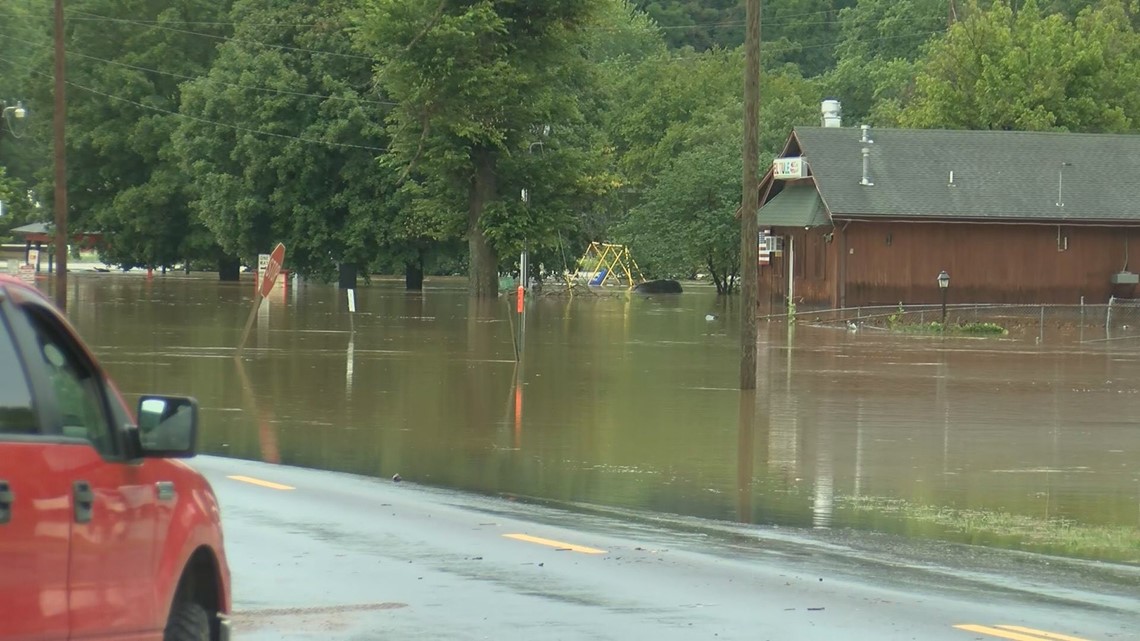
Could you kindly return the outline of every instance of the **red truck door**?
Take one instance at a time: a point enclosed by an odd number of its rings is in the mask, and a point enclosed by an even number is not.
[[[41,433],[41,418],[36,410],[24,363],[19,355],[7,317],[14,309],[0,290],[0,641],[63,640],[68,638],[68,608],[67,585],[70,505],[65,482],[55,474],[50,455],[55,440]]]
[[[124,429],[114,421],[111,403],[116,403],[98,366],[63,322],[44,306],[30,303],[24,307],[34,332],[39,363],[45,372],[58,410],[57,424],[48,428],[57,431],[61,442],[49,454],[53,473],[65,479],[72,535],[69,550],[68,587],[70,639],[149,639],[159,635],[163,622],[156,621],[156,597],[154,593],[154,543],[156,522],[156,484],[145,482],[142,462],[128,461]]]

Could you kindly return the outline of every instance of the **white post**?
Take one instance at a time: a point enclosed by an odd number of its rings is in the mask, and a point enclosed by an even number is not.
[[[794,236],[789,233],[788,240],[788,259],[787,263],[788,277],[788,305],[789,311],[794,303]]]

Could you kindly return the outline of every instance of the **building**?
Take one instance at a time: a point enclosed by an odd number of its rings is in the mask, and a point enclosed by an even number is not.
[[[1110,296],[1131,297],[1140,294],[1140,136],[1035,132],[880,129],[829,127],[795,128],[761,184],[759,226],[771,236],[761,242],[771,251],[768,265],[762,267],[760,300],[779,310],[791,298],[800,310],[941,302],[938,275],[945,270],[952,280],[947,292],[952,303],[1069,304],[1107,302]],[[1137,247],[1137,259],[1130,259],[1130,244]]]

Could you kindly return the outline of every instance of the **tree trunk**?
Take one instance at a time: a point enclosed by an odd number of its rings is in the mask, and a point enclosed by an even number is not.
[[[495,162],[491,152],[483,149],[475,153],[475,174],[471,182],[469,194],[469,214],[467,231],[469,247],[469,293],[476,298],[496,298],[498,294],[498,256],[489,243],[482,229],[480,219],[486,204],[494,197],[496,189]]]
[[[422,256],[417,256],[416,259],[405,262],[405,282],[407,291],[422,291],[424,276],[422,264]]]
[[[338,267],[338,289],[355,289],[357,285],[358,271],[358,267],[356,263],[340,263]]]
[[[239,258],[224,256],[218,260],[219,280],[223,282],[236,282],[240,281],[241,264]]]

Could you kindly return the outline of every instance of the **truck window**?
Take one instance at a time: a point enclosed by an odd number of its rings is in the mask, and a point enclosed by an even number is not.
[[[33,408],[31,394],[26,378],[25,370],[19,359],[10,330],[4,320],[0,317],[0,434],[38,434],[37,418]]]
[[[35,331],[40,355],[43,359],[62,419],[62,435],[86,439],[102,454],[109,457],[117,454],[117,444],[105,411],[106,406],[102,383],[97,372],[81,355],[81,351],[67,330],[52,319],[38,313],[29,307],[27,316]]]

